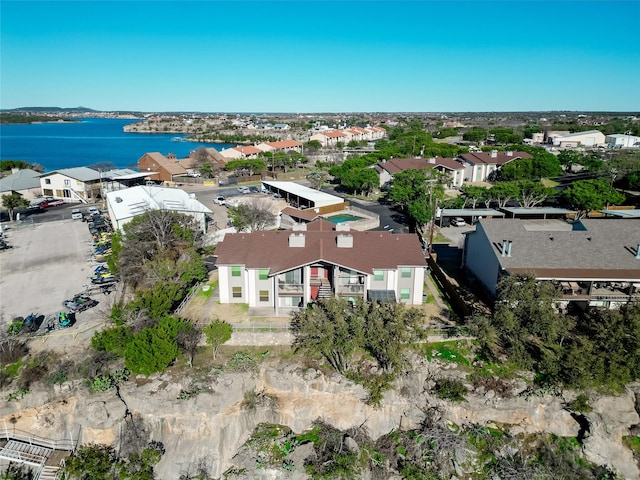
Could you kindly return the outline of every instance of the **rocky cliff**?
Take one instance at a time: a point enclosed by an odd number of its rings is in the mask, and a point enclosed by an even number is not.
[[[428,406],[441,405],[446,419],[456,424],[510,425],[513,432],[547,432],[575,438],[584,427],[563,407],[563,399],[556,396],[515,396],[504,400],[490,391],[469,394],[465,402],[454,404],[436,399],[429,392],[434,365],[418,359],[413,369],[398,380],[393,391],[387,392],[380,407],[374,408],[364,403],[368,393],[361,387],[337,375],[326,375],[319,371],[274,361],[262,365],[256,374],[218,374],[201,383],[207,391],[192,395],[184,395],[191,385],[166,375],[158,375],[148,379],[140,378],[103,393],[91,393],[79,383],[68,383],[59,388],[34,390],[19,401],[5,402],[0,410],[2,425],[52,439],[78,437],[82,443],[97,442],[124,447],[127,419],[134,419],[144,426],[145,441],[152,440],[163,442],[167,451],[156,470],[160,479],[175,479],[198,460],[206,462],[213,476],[218,477],[233,464],[233,458],[260,422],[285,425],[299,433],[308,429],[317,418],[340,429],[363,425],[373,440],[395,429],[414,429],[422,420]],[[617,396],[603,396],[592,401],[594,411],[587,416],[588,432],[583,432],[585,453],[594,463],[611,465],[627,479],[640,479],[640,472],[630,451],[620,441],[640,420],[635,405],[640,389],[638,385]],[[251,407],[247,409],[245,392],[258,392]]]

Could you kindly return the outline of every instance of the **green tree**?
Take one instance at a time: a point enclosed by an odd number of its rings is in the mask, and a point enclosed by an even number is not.
[[[531,208],[540,204],[554,193],[551,188],[545,187],[541,182],[527,181],[526,180],[517,182],[517,193],[516,197],[522,207],[527,208]]]
[[[388,192],[388,198],[397,206],[407,213],[414,224],[418,232],[422,234],[425,225],[431,221],[434,212],[435,200],[444,197],[444,190],[443,183],[446,178],[436,171],[432,169],[409,169],[395,174],[391,185]]]
[[[487,132],[485,129],[478,127],[474,127],[464,132],[463,136],[463,140],[471,142],[478,142],[484,140],[487,136]]]
[[[208,345],[212,346],[212,351],[213,359],[215,359],[220,346],[225,343],[231,338],[232,328],[230,324],[217,320],[212,322],[203,329],[206,339]]]
[[[486,187],[474,185],[469,185],[465,184],[460,188],[464,202],[464,206],[470,205],[474,210],[479,202],[483,202],[489,197],[490,193],[488,188]]]
[[[309,352],[314,355],[322,355],[336,371],[342,374],[347,372],[353,352],[364,344],[363,318],[353,316],[351,304],[345,299],[321,299],[311,305],[306,309],[296,312],[293,317],[291,327],[295,338],[293,345],[296,350]]]
[[[328,174],[326,172],[318,170],[306,175],[312,189],[320,190],[328,178]]]
[[[421,326],[423,319],[422,315],[416,308],[408,308],[403,304],[392,302],[369,302],[360,300],[355,303],[352,315],[364,324],[364,339],[363,346],[377,361],[381,369],[386,372],[395,370],[402,365],[406,349],[408,345],[422,338],[424,332]]]
[[[489,196],[497,201],[500,208],[505,207],[510,200],[518,197],[519,190],[517,182],[499,182],[490,188],[489,192]]]
[[[322,148],[322,144],[320,141],[316,140],[310,140],[306,142],[303,145],[304,150],[308,153],[314,153],[321,149]]]
[[[605,208],[606,205],[611,204],[615,205],[623,202],[625,198],[624,195],[615,190],[608,182],[601,180],[580,180],[572,183],[563,190],[561,196],[571,207],[578,211],[578,218],[583,217],[593,210],[599,210]]]
[[[14,217],[14,210],[18,208],[25,208],[29,206],[29,201],[23,198],[20,194],[16,193],[10,193],[12,194],[2,195],[2,205],[8,210],[9,218],[13,223]]]
[[[148,376],[162,371],[173,362],[179,353],[177,339],[179,332],[187,328],[184,322],[172,317],[164,317],[158,323],[156,327],[145,328],[135,334],[131,340],[126,345],[124,358],[126,367],[134,374],[142,374]]]
[[[477,331],[478,338],[485,356],[495,360],[506,357],[521,368],[529,369],[533,368],[544,375],[549,380],[557,377],[561,356],[560,346],[564,337],[568,337],[570,326],[570,320],[558,314],[554,307],[554,302],[558,297],[558,291],[552,282],[538,282],[533,275],[508,275],[498,283],[497,297],[493,314],[489,317],[473,317],[472,322]]]
[[[560,164],[565,171],[571,171],[573,165],[580,164],[578,165],[583,165],[582,160],[585,155],[580,152],[572,150],[562,150],[557,157]]]
[[[255,159],[240,159],[229,161],[225,166],[225,170],[230,171],[235,171],[236,174],[241,175],[247,175],[251,176],[256,174],[266,168],[266,162],[261,159],[257,158]]]
[[[65,462],[64,471],[68,478],[75,480],[111,480],[119,478],[118,474],[122,467],[122,462],[118,457],[114,448],[106,445],[89,444],[80,446]]]
[[[359,192],[364,195],[368,196],[371,192],[377,188],[379,184],[379,178],[377,172],[371,168],[355,168],[345,171],[341,178],[341,183],[343,186],[356,194]]]

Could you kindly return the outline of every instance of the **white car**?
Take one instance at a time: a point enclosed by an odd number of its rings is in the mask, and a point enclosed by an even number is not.
[[[466,223],[463,218],[459,217],[456,217],[451,220],[451,224],[452,226],[461,227],[466,226]]]
[[[81,220],[83,217],[83,215],[80,209],[73,209],[71,212],[71,218],[74,220]]]
[[[238,191],[243,194],[247,194],[251,193],[249,188],[245,186],[242,186],[237,188]]]
[[[92,216],[101,214],[100,210],[96,207],[90,207],[87,209],[87,213]]]
[[[225,197],[223,196],[216,196],[218,197],[214,198],[214,203],[218,205],[225,205],[226,201]]]

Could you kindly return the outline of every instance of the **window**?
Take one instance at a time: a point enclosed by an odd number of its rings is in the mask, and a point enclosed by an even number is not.
[[[260,269],[259,272],[259,280],[267,280],[269,271],[268,269]]]
[[[383,281],[384,279],[384,272],[381,270],[374,270],[374,281]]]
[[[232,287],[232,297],[235,298],[242,298],[242,287]]]
[[[53,196],[53,190],[51,189],[43,189],[43,194],[46,196]]]
[[[400,299],[402,300],[406,300],[410,299],[410,289],[406,288],[402,288],[404,289],[400,289]]]
[[[404,278],[411,278],[411,268],[409,267],[402,267],[401,272],[401,277]]]
[[[241,266],[232,266],[231,269],[232,273],[232,277],[237,277],[241,276]]]
[[[64,184],[65,186],[69,186],[71,185],[71,181],[68,179],[64,179]]]
[[[259,293],[259,298],[260,302],[268,302],[269,300],[269,291],[267,290],[260,290]]]
[[[301,284],[302,282],[301,276],[301,272],[300,268],[295,270],[291,271],[285,273],[285,283],[288,284]]]
[[[43,181],[45,181],[45,184],[50,185],[51,183],[51,179],[49,178],[47,178]]]

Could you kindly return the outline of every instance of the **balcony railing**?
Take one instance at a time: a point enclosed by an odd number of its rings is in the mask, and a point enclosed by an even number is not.
[[[361,284],[350,284],[346,285],[338,285],[338,294],[344,295],[347,294],[352,294],[363,295],[365,290],[365,286]]]
[[[302,294],[304,291],[304,284],[291,284],[279,283],[278,290],[279,294]]]

